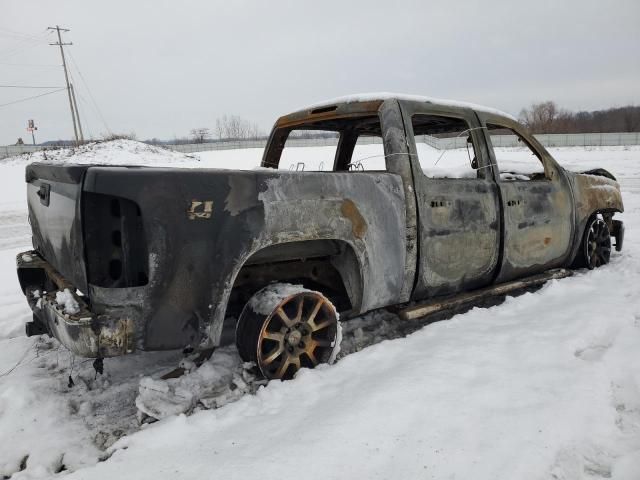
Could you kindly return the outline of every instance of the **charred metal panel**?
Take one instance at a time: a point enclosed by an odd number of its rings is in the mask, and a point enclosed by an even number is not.
[[[274,126],[274,130],[282,128],[290,128],[301,125],[308,125],[314,122],[330,119],[341,119],[353,117],[360,117],[364,114],[371,113],[377,113],[384,100],[370,100],[372,101],[339,103],[333,106],[314,109],[314,108],[307,109],[292,113],[279,118]]]
[[[409,301],[414,288],[419,251],[418,228],[418,217],[411,158],[405,125],[399,103],[395,100],[387,100],[381,105],[380,112],[387,171],[398,174],[402,182],[402,190],[404,194],[405,208],[405,225],[404,229],[406,253],[404,267],[404,278],[401,296],[398,302],[405,302]]]
[[[576,205],[576,215],[579,223],[584,223],[595,211],[606,212],[624,212],[619,183],[612,179],[602,175],[582,174],[567,172],[572,182]]]
[[[499,204],[496,184],[478,179],[431,179],[423,176],[416,179],[416,186],[420,218],[420,274],[415,294],[416,298],[456,292],[489,284],[498,265],[500,238]]]
[[[33,246],[60,272],[80,289],[86,291],[87,286],[84,259],[80,202],[83,175],[88,167],[74,165],[56,166],[35,163],[27,166],[26,172],[28,204]]]
[[[223,323],[228,297],[236,276],[246,260],[259,250],[277,244],[310,240],[341,240],[352,246],[360,263],[363,292],[360,309],[366,310],[398,302],[404,276],[405,254],[404,229],[405,221],[402,183],[397,175],[381,173],[305,173],[282,171],[259,171],[231,172],[218,170],[130,169],[119,167],[93,167],[87,174],[85,189],[95,193],[117,192],[120,197],[130,199],[140,207],[149,255],[149,283],[135,289],[141,297],[128,303],[140,305],[135,328],[142,340],[140,348],[149,349],[177,348],[190,344],[195,345],[206,337],[213,343],[217,343]],[[96,303],[108,311],[124,300],[113,293],[119,289],[99,289],[93,285],[92,290]],[[189,213],[194,200],[202,203],[211,202],[210,216],[191,219]]]
[[[598,212],[611,214],[615,212],[624,212],[624,207],[618,182],[610,178],[610,174],[608,175],[589,173],[577,173],[564,171],[570,183],[575,201],[575,214],[576,236],[571,253],[569,263],[571,262],[577,253],[587,222],[591,216]]]
[[[361,268],[363,296],[359,311],[364,311],[398,301],[403,284],[406,246],[403,234],[405,225],[404,196],[400,178],[394,174],[356,172],[358,173],[306,174],[294,174],[280,173],[265,182],[265,190],[259,194],[265,209],[265,223],[264,232],[260,237],[260,243],[268,244],[319,239],[340,239],[350,244],[358,257]]]
[[[491,162],[494,166],[494,177],[500,189],[504,229],[502,263],[496,282],[502,282],[561,266],[567,265],[572,246],[576,239],[574,220],[574,201],[569,181],[564,171],[542,145],[519,124],[511,119],[487,112],[476,112],[483,128],[490,124],[513,129],[537,154],[544,168],[544,178],[528,180],[501,180],[500,175],[500,168],[487,130],[483,130]]]
[[[571,245],[573,230],[572,199],[570,190],[556,181],[539,180],[535,181],[505,181],[500,183],[503,199],[505,234],[503,264],[498,281],[506,281],[525,274],[531,274],[564,264],[567,253]]]
[[[76,354],[87,357],[106,357],[122,355],[135,351],[134,321],[124,305],[119,305],[116,310],[109,311],[107,315],[103,315],[95,310],[90,310],[86,302],[86,297],[77,295],[74,286],[47,262],[35,251],[21,253],[17,257],[18,278],[27,279],[39,278],[42,283],[31,284],[25,291],[26,295],[38,295],[28,299],[38,324],[60,341],[63,345]],[[72,296],[78,306],[71,314],[57,302],[57,292],[65,291],[66,296]],[[43,290],[43,285],[49,285],[48,291]],[[120,293],[127,290],[119,288]]]
[[[445,107],[404,100],[401,105],[408,134],[417,204],[419,223],[419,256],[418,275],[413,297],[417,299],[475,288],[491,283],[499,265],[501,229],[499,196],[482,137],[477,131],[478,123],[472,111],[466,108]],[[435,115],[463,119],[470,127],[469,134],[473,137],[479,168],[478,178],[430,178],[425,175],[420,165],[412,128],[412,115]]]

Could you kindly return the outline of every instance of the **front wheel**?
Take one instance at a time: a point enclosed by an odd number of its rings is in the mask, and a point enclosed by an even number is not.
[[[254,295],[245,306],[240,316],[236,329],[236,342],[239,353],[243,360],[255,363],[266,379],[291,379],[300,368],[312,368],[321,363],[332,363],[339,349],[340,337],[340,327],[336,310],[332,303],[320,293],[289,284],[275,284],[264,288]]]
[[[583,238],[579,255],[579,266],[591,269],[597,268],[608,263],[610,259],[611,249],[611,238],[610,231],[605,221],[598,217],[594,217],[588,221]]]

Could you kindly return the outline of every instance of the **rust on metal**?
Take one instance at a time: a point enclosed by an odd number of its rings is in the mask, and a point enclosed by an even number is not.
[[[409,320],[415,320],[439,311],[450,309],[474,302],[490,296],[498,296],[526,288],[540,285],[552,279],[558,279],[567,277],[572,275],[571,270],[561,269],[550,270],[550,271],[523,279],[496,285],[471,292],[466,293],[443,299],[433,300],[418,304],[404,309],[399,312],[400,319]]]
[[[134,349],[134,328],[132,320],[128,318],[124,318],[116,321],[112,327],[101,327],[99,335],[99,340],[100,348],[110,350],[120,351],[124,353],[131,353]]]
[[[358,239],[362,239],[367,230],[367,226],[366,222],[355,203],[350,199],[346,199],[342,202],[341,209],[341,214],[345,217],[351,222],[353,235]]]
[[[314,108],[302,110],[280,117],[273,128],[291,128],[302,125],[311,125],[315,122],[329,120],[348,119],[354,117],[359,117],[365,114],[376,113],[382,104],[382,100],[342,103],[336,104],[336,109],[320,108],[314,109]]]

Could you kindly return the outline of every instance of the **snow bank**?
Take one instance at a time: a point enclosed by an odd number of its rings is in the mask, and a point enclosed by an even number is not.
[[[90,143],[77,147],[35,152],[10,159],[7,163],[42,162],[85,164],[135,165],[172,166],[183,165],[188,166],[199,163],[196,157],[155,146],[132,140],[119,139],[111,141]]]

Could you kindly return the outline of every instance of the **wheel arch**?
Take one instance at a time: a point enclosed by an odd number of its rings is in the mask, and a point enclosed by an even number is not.
[[[365,287],[365,280],[363,266],[367,260],[363,257],[364,252],[358,255],[356,247],[349,242],[341,239],[321,239],[284,242],[275,242],[255,250],[237,265],[225,297],[224,314],[212,323],[209,333],[210,340],[215,345],[231,341],[230,335],[235,329],[236,320],[243,306],[254,293],[271,283],[278,282],[300,283],[306,288],[319,290],[345,313],[359,312],[362,304]]]
[[[574,266],[576,262],[584,237],[588,225],[591,219],[599,215],[602,215],[610,230],[612,231],[611,219],[615,213],[622,213],[623,211],[622,206],[618,207],[613,207],[595,208],[585,211],[589,213],[584,213],[578,218],[577,223],[576,233],[568,263],[569,266]]]
[[[606,176],[593,171],[578,173],[565,170],[570,182],[575,205],[575,232],[571,252],[566,265],[573,265],[577,256],[582,242],[586,227],[590,219],[599,214],[603,216],[611,229],[611,217],[616,213],[624,212],[624,207],[619,185],[612,175]]]

